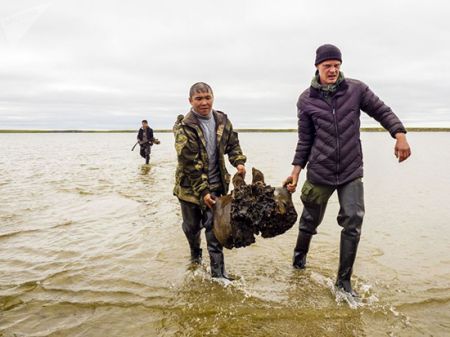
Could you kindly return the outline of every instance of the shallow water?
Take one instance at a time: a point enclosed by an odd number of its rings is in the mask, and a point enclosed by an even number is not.
[[[131,152],[134,134],[0,134],[0,336],[345,336],[450,336],[450,316],[449,195],[450,133],[409,133],[414,157],[400,166],[393,158],[393,140],[385,133],[364,133],[366,218],[355,270],[354,283],[362,298],[360,303],[349,302],[340,294],[335,294],[332,286],[337,268],[340,227],[336,223],[338,207],[336,195],[332,197],[324,221],[312,243],[308,269],[302,271],[292,270],[290,263],[298,225],[285,234],[273,239],[260,239],[250,247],[225,251],[227,269],[238,280],[228,285],[210,280],[206,258],[202,268],[193,269],[188,265],[189,249],[181,229],[181,216],[177,200],[171,194],[175,164],[172,134],[158,134],[162,145],[154,146],[150,167],[143,166],[137,151]],[[269,184],[278,185],[289,172],[296,139],[296,134],[244,134],[240,135],[242,147],[249,157],[248,168],[254,166],[263,171]],[[299,192],[294,195],[296,208],[300,212]]]

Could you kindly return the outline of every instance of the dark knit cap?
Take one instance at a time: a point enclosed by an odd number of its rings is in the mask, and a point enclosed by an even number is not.
[[[321,46],[316,50],[316,55],[315,64],[316,66],[324,61],[329,60],[338,60],[342,63],[342,57],[341,52],[336,46],[329,44],[325,44]]]

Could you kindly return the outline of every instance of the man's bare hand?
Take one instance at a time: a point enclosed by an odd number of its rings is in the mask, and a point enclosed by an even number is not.
[[[399,162],[402,162],[411,156],[411,150],[409,145],[406,139],[406,135],[403,133],[397,133],[395,136],[397,140],[395,146],[395,155]]]
[[[214,196],[213,196],[209,193],[205,195],[203,199],[204,203],[206,204],[208,208],[213,209],[213,207],[216,202],[214,199]]]
[[[245,178],[246,170],[245,166],[241,164],[240,163],[237,167],[237,173],[241,175],[244,179]]]
[[[287,186],[286,187],[290,193],[294,193],[296,190],[297,185],[299,178],[300,173],[301,171],[301,167],[297,165],[295,166],[294,166],[293,170],[290,176],[289,175],[283,183],[283,186]]]

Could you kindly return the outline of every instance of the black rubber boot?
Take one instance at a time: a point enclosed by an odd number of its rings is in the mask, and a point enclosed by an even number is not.
[[[211,265],[211,277],[214,278],[221,278],[226,279],[230,281],[234,281],[234,278],[228,275],[225,270],[224,261],[223,255],[219,256],[219,255],[213,257],[210,253]]]
[[[234,280],[228,276],[225,270],[223,250],[222,246],[216,238],[212,229],[206,229],[205,236],[206,234],[208,252],[210,257],[211,276],[214,278],[224,278],[230,280]]]
[[[224,277],[224,259],[223,254],[217,253],[211,253],[210,251],[210,258],[211,276],[214,278],[219,278]]]
[[[351,278],[353,265],[356,257],[359,241],[359,237],[354,237],[341,233],[339,267],[336,284],[335,283],[336,287],[350,294],[354,297],[358,297],[358,294],[352,289],[351,282]]]
[[[200,233],[197,233],[197,235],[190,237],[189,242],[191,258],[191,263],[197,264],[201,264],[202,260],[202,250],[200,247],[201,244]]]
[[[210,258],[211,277],[216,278],[224,278],[232,281],[233,279],[226,274],[224,262],[223,247],[216,237],[214,233],[213,227],[214,223],[214,215],[211,209],[207,208],[203,213],[202,218],[202,225],[205,229],[205,234],[207,243],[207,247]],[[220,193],[212,193],[216,197],[220,195]]]
[[[145,162],[148,166],[150,160],[150,156],[148,154],[145,158]]]
[[[304,269],[306,266],[306,258],[309,248],[310,242],[312,238],[311,234],[300,231],[299,232],[296,245],[294,250],[293,263],[293,267],[297,269]]]
[[[202,249],[200,248],[191,248],[190,253],[191,251],[191,262],[195,264],[201,264],[202,260]]]

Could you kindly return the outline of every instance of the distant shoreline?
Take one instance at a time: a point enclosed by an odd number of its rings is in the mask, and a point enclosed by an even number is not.
[[[4,129],[0,130],[0,134],[15,133],[136,133],[138,130],[24,130]],[[297,129],[271,129],[249,128],[242,128],[240,129],[236,129],[237,132],[248,133],[284,133],[297,132]],[[408,132],[450,132],[450,128],[422,127],[410,127],[412,128],[407,128]],[[362,132],[387,132],[383,128],[371,127],[360,128]],[[170,129],[155,129],[154,132],[157,133],[170,133],[173,131]]]

